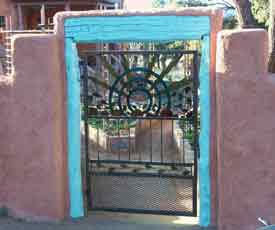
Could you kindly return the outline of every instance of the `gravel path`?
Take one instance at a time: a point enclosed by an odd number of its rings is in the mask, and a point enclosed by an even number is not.
[[[4,217],[0,217],[0,230],[140,230],[138,229],[145,230],[199,230],[199,228],[191,225],[187,225],[183,225],[182,221],[186,223],[187,221],[190,224],[190,219],[186,221],[180,219],[176,217],[156,216],[148,215],[124,214],[108,213],[96,213],[80,220],[75,221],[69,220],[59,223],[33,223],[16,220],[10,218]],[[191,222],[193,221],[191,218]]]

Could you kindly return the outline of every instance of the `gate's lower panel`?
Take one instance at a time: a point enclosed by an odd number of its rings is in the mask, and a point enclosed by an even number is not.
[[[193,178],[187,179],[180,177],[141,176],[137,175],[112,175],[96,173],[91,174],[91,190],[92,202],[91,206],[93,210],[125,211],[130,212],[152,213],[176,215],[186,215],[193,216]]]

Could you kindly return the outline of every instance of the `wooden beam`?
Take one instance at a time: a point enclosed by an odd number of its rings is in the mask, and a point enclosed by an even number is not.
[[[17,10],[18,24],[18,28],[19,30],[23,30],[24,28],[23,19],[22,8],[23,7],[19,4],[16,5]]]
[[[71,6],[69,1],[68,0],[65,4],[65,11],[71,11]]]
[[[44,4],[46,6],[63,5],[65,6],[66,2],[64,1],[56,1],[50,2],[52,1],[47,2],[43,1],[25,2],[22,1],[22,2],[19,1],[15,3],[18,5],[25,6],[41,6],[41,4]],[[90,2],[81,0],[82,1],[78,1],[70,2],[70,5],[91,5],[95,6],[95,3],[94,2]]]
[[[41,5],[40,14],[40,22],[42,27],[45,27],[46,23],[46,19],[45,6],[44,4]]]

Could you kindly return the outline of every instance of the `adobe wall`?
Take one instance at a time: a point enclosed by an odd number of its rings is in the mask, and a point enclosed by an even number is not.
[[[222,21],[222,15],[220,11],[205,9],[185,9],[179,11],[129,12],[125,11],[93,12],[67,12],[56,17],[58,25],[54,35],[21,35],[16,38],[14,44],[14,74],[8,77],[0,76],[0,119],[1,123],[0,128],[0,162],[4,167],[0,167],[0,207],[5,206],[10,209],[10,213],[15,216],[40,220],[55,219],[63,219],[68,213],[67,163],[66,122],[66,94],[65,89],[66,81],[64,61],[64,42],[63,23],[65,18],[82,16],[123,15],[169,15],[174,14],[182,16],[190,16],[203,15],[211,17],[211,48],[210,71],[211,94],[215,95],[215,71],[216,33],[221,29]],[[213,95],[211,104],[211,174],[212,224],[216,224],[216,203],[217,199],[216,188],[215,124],[215,97]]]
[[[1,148],[0,157],[0,208],[3,207],[7,199],[7,195],[5,190],[2,188],[5,186],[9,169],[6,160],[6,156],[8,156],[10,152],[10,148],[11,146],[6,143],[11,143],[10,136],[10,129],[9,129],[11,121],[10,116],[12,110],[11,105],[11,93],[12,85],[13,81],[11,77],[1,76],[0,79],[0,108],[1,106],[0,115],[0,120],[6,122],[1,122],[0,129],[0,144]]]
[[[0,0],[0,7],[1,5],[0,10],[0,16],[6,16],[10,15],[11,11],[11,4],[10,0]]]
[[[223,31],[219,33],[217,52],[217,77],[216,81],[217,95],[217,104],[218,182],[218,221],[219,229],[224,230],[224,229],[255,230],[258,225],[257,218],[261,216],[275,223],[275,188],[274,184],[275,178],[275,172],[274,168],[275,162],[275,103],[275,75],[267,74],[268,40],[267,33],[263,30],[237,30],[235,31]]]
[[[59,62],[59,50],[60,45],[55,35],[36,35],[26,36],[21,35],[15,39],[13,46],[14,48],[14,74],[11,76],[1,76],[0,79],[7,79],[0,82],[0,119],[1,123],[0,128],[0,144],[1,148],[0,157],[0,206],[8,208],[10,215],[23,218],[35,220],[52,220],[64,218],[67,213],[67,199],[66,154],[65,131],[66,113],[64,81],[62,73],[62,69]]]
[[[275,124],[274,120],[275,108],[275,82],[274,77],[266,72],[267,54],[267,33],[261,30],[237,30],[235,31],[224,31],[219,34],[217,53],[217,65],[215,74],[215,33],[212,37],[211,79],[212,111],[212,139],[211,151],[212,203],[212,224],[216,223],[215,218],[217,217],[219,229],[255,229],[257,225],[256,218],[261,215],[275,222],[274,208],[275,198],[275,188],[273,184],[275,176],[274,164],[275,134]],[[66,111],[64,53],[62,39],[62,30],[56,35],[27,35],[17,37],[13,45],[15,70],[13,76],[0,76],[0,147],[0,206],[7,206],[13,216],[40,220],[61,219],[67,215],[68,205],[66,143]],[[214,18],[212,22],[216,32],[220,27],[220,20]],[[217,168],[215,149],[217,145]]]

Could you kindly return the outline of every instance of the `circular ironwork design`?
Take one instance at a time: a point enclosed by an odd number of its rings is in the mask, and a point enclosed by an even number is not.
[[[113,83],[110,89],[109,98],[109,104],[111,112],[115,111],[120,113],[122,115],[158,115],[162,108],[170,109],[171,105],[171,100],[169,90],[164,80],[160,76],[160,75],[147,68],[142,68],[133,68],[125,72],[118,77]]]
[[[136,109],[137,108],[132,105],[136,103],[138,108],[141,107],[143,107],[144,113],[146,113],[150,111],[153,101],[149,91],[144,89],[137,89],[130,92],[130,93],[127,97],[127,105],[130,111],[135,112]]]

